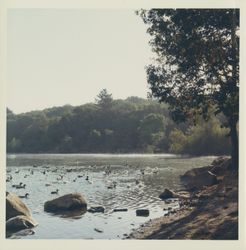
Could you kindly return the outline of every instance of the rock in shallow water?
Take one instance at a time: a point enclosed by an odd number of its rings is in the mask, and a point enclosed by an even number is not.
[[[20,230],[27,229],[37,226],[39,224],[31,217],[31,213],[27,206],[26,206],[18,196],[12,193],[6,192],[6,237],[9,237],[14,233]]]
[[[147,209],[139,209],[137,210],[136,211],[136,215],[139,216],[145,216],[145,217],[149,216],[149,210]]]
[[[105,208],[101,206],[96,206],[98,207],[90,207],[87,211],[91,213],[104,213],[105,209]]]
[[[31,216],[30,210],[28,208],[18,196],[13,193],[6,192],[6,220],[7,220],[13,217],[20,215]]]
[[[164,192],[159,195],[159,198],[163,200],[165,199],[174,198],[175,197],[175,193],[172,191],[168,189],[165,189]]]
[[[82,195],[78,193],[71,193],[57,198],[50,201],[45,202],[44,206],[44,210],[47,212],[51,212],[58,213],[64,211],[69,211],[77,209],[86,210],[87,208],[87,203]]]
[[[36,226],[39,224],[36,221],[29,216],[21,215],[17,215],[19,216],[16,216],[7,220],[6,223],[6,230],[11,231],[19,231],[19,230],[31,228]]]
[[[117,208],[112,211],[114,212],[127,212],[129,210],[125,208],[120,209],[122,208]]]

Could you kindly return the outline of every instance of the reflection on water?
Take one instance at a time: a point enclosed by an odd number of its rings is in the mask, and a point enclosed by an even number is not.
[[[22,155],[8,155],[7,160],[7,176],[11,175],[13,177],[11,181],[6,183],[7,187],[7,191],[13,192],[19,195],[24,195],[27,191],[30,195],[29,198],[23,200],[32,212],[34,218],[39,222],[39,226],[34,229],[35,234],[28,234],[24,238],[32,238],[43,239],[54,238],[67,239],[71,238],[84,239],[92,238],[99,239],[118,239],[147,220],[164,215],[163,209],[172,206],[178,206],[177,201],[171,204],[166,204],[158,198],[159,194],[166,188],[175,189],[181,189],[182,187],[178,177],[189,169],[210,164],[214,157],[185,158],[173,155],[120,155],[98,154],[94,155],[66,154],[24,154]],[[88,204],[88,208],[94,206],[102,206],[106,209],[104,213],[81,213],[81,211],[60,216],[44,212],[44,202],[72,192],[78,192],[83,194]],[[149,209],[150,213],[149,217],[140,217],[136,216],[136,209]],[[25,189],[16,189],[11,185],[21,183],[27,184]],[[127,208],[127,212],[112,212],[117,208]],[[23,238],[21,234],[11,236],[14,238]],[[59,190],[57,194],[51,194],[51,191]]]

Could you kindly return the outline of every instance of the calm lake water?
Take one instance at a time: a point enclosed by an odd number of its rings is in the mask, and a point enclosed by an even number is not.
[[[166,154],[146,155],[131,154],[127,155],[97,154],[16,154],[18,155],[7,155],[7,176],[11,175],[13,178],[10,182],[6,182],[6,191],[13,192],[19,195],[23,195],[27,192],[31,195],[22,201],[30,208],[34,219],[40,224],[34,230],[35,234],[22,236],[21,232],[11,236],[10,238],[36,239],[120,239],[142,224],[150,219],[159,217],[167,213],[163,209],[171,206],[177,207],[179,203],[174,201],[172,204],[166,204],[158,198],[159,194],[166,188],[177,190],[183,188],[178,177],[191,168],[204,166],[209,164],[216,158],[212,156],[206,157],[187,158],[179,156]],[[92,206],[101,206],[105,207],[105,213],[91,213],[77,214],[72,217],[60,216],[44,212],[44,202],[72,192],[77,192],[82,193],[88,204],[88,208]],[[136,209],[149,209],[150,213],[148,217],[142,217],[136,216]],[[26,189],[16,189],[11,186],[18,183],[26,183]],[[128,212],[112,212],[116,208],[127,208]],[[107,188],[116,182],[116,187],[111,189]],[[110,174],[106,175],[105,171],[107,168],[111,170]],[[59,194],[50,194],[57,189],[59,189]],[[85,180],[88,174],[89,181]],[[50,183],[50,187],[45,185]]]

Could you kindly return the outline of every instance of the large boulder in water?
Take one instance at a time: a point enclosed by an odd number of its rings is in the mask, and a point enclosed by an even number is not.
[[[65,211],[69,211],[77,209],[86,210],[87,208],[87,204],[84,198],[81,194],[77,193],[71,193],[73,194],[68,194],[57,198],[50,201],[45,202],[44,206],[44,210],[47,212],[59,213],[60,212]]]
[[[29,209],[28,208],[22,201],[18,196],[12,193],[6,192],[6,220],[7,220],[13,217],[20,215],[24,215],[30,217],[31,217],[31,214]]]
[[[6,223],[6,230],[9,231],[15,232],[20,230],[25,229],[31,228],[36,226],[39,224],[36,221],[29,216],[22,215],[18,215],[18,216],[13,217],[7,220]]]

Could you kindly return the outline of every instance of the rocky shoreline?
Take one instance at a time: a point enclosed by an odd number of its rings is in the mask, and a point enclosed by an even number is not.
[[[180,197],[180,208],[173,211],[160,218],[149,221],[136,230],[131,233],[126,239],[209,239],[232,240],[238,239],[238,173],[233,171],[231,168],[231,160],[226,157],[221,157],[217,159],[209,166],[204,167],[191,170],[185,173],[181,178],[185,183],[189,198],[185,197]],[[174,192],[174,196],[178,194],[178,192]]]

